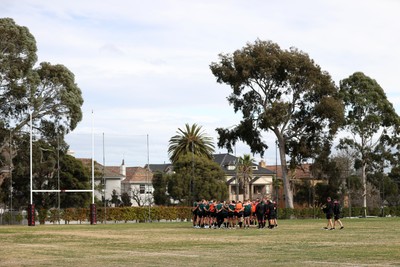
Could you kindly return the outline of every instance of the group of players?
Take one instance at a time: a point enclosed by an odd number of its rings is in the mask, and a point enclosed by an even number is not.
[[[192,219],[194,228],[221,228],[232,229],[241,228],[246,229],[250,228],[250,225],[257,225],[259,229],[266,228],[266,222],[268,222],[268,228],[272,229],[277,226],[277,211],[276,202],[266,198],[251,201],[248,199],[242,203],[241,201],[213,201],[215,200],[208,201],[204,199],[203,200],[194,202],[192,207],[193,217]]]

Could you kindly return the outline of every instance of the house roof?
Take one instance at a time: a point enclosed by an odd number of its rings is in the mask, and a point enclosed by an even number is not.
[[[310,169],[311,165],[312,164],[307,163],[306,164],[302,164],[295,169],[293,172],[293,170],[288,172],[288,175],[293,179],[309,179],[313,177]],[[264,167],[276,173],[277,173],[277,177],[281,178],[282,176],[282,170],[281,165],[268,165]]]
[[[224,153],[224,154],[213,154],[214,160],[217,164],[218,163],[227,175],[236,175],[236,170],[235,168],[229,169],[229,166],[236,166],[237,160],[238,158],[228,153]],[[258,168],[253,169],[253,176],[272,175],[276,174],[275,173],[275,172],[269,169],[263,167],[256,164],[252,165]]]
[[[173,164],[151,164],[147,165],[146,163],[145,167],[146,169],[148,165],[151,172],[164,172],[168,169],[167,168],[171,166]]]
[[[95,171],[101,173],[102,175],[104,170],[104,177],[108,179],[120,179],[124,177],[124,175],[120,174],[120,167],[112,166],[104,166],[96,161],[94,161],[94,167]],[[87,158],[76,158],[81,161],[83,165],[88,167],[91,168],[92,160],[93,159]],[[98,176],[94,178],[99,178]]]
[[[140,167],[126,167],[126,178],[121,182],[124,183],[152,183],[153,173],[146,168]]]

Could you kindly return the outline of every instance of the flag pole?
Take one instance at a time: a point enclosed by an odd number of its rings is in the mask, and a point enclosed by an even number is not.
[[[94,200],[94,128],[94,114],[92,109],[92,160],[91,164],[92,174],[92,190],[91,188],[92,196],[92,203],[90,206],[90,222],[91,224],[95,224],[97,223],[96,214],[96,206]]]
[[[32,135],[32,115],[33,111],[31,111],[29,112],[30,116],[30,201],[28,207],[28,226],[35,226],[35,207],[33,203],[33,158],[32,153],[33,155],[33,148],[32,150],[33,145],[32,144],[33,140]]]

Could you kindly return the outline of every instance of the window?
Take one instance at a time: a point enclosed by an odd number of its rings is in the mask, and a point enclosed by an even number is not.
[[[145,186],[146,188],[145,184],[140,184],[140,194],[144,194],[146,189]]]
[[[235,170],[235,168],[236,170],[235,165],[228,165],[227,168],[227,170]]]

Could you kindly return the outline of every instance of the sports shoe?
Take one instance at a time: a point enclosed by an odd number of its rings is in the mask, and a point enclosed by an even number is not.
[[[331,228],[328,230],[335,230],[335,228]]]
[[[341,230],[345,227],[343,226],[341,226],[340,229]]]

